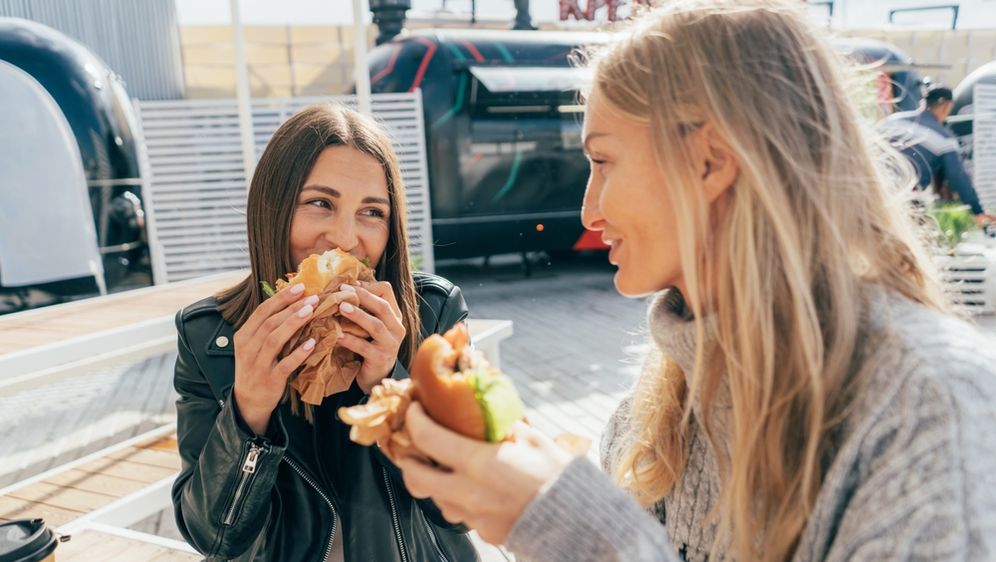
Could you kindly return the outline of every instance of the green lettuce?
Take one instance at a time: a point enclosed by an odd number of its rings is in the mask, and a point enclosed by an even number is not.
[[[271,297],[275,295],[276,291],[268,282],[264,280],[261,284],[262,289],[267,298]]]
[[[496,371],[490,370],[478,369],[465,373],[469,382],[475,393],[475,397],[482,408],[484,415],[487,439],[491,442],[499,442],[511,433],[516,422],[523,419],[525,410],[520,398],[510,378]]]

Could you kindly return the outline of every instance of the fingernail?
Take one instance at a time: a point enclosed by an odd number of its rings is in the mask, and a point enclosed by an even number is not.
[[[349,313],[353,312],[354,308],[355,307],[351,304],[347,302],[344,302],[340,304],[340,309],[342,312]]]
[[[302,346],[304,350],[308,351],[312,350],[315,346],[317,341],[313,338],[309,338]]]
[[[314,305],[318,304],[319,300],[320,300],[318,295],[312,295],[308,297],[307,297],[303,302],[308,305]]]
[[[297,313],[299,317],[304,318],[311,314],[313,310],[313,308],[310,304],[301,308]]]
[[[290,288],[290,292],[293,294],[298,294],[302,293],[305,289],[305,285],[301,283],[296,283]]]
[[[352,286],[347,284],[343,284],[340,288],[341,291],[353,292],[357,292],[356,291],[355,287]]]

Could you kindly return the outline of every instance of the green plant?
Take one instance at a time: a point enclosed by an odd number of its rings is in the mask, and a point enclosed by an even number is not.
[[[962,241],[966,233],[976,228],[976,222],[968,206],[956,203],[942,203],[936,205],[930,212],[938,226],[940,238],[949,248],[953,248]]]

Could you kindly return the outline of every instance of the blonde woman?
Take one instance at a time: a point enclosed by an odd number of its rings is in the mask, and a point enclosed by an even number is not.
[[[654,295],[648,316],[654,349],[632,394],[615,413],[602,440],[603,474],[584,459],[570,459],[537,432],[522,427],[515,443],[484,445],[447,432],[414,407],[407,418],[415,444],[451,471],[405,459],[401,464],[406,484],[415,497],[432,497],[450,521],[463,521],[526,559],[552,561],[733,560],[996,560],[996,376],[991,342],[948,312],[903,200],[912,185],[898,180],[896,154],[878,145],[853,108],[843,67],[821,33],[808,22],[803,2],[788,0],[678,0],[639,20],[632,32],[592,59],[595,81],[587,101],[583,141],[592,166],[582,219],[612,246],[608,259],[618,266],[615,287],[626,296]]]

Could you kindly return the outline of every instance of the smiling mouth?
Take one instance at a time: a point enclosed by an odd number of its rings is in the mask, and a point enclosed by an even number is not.
[[[604,241],[610,248],[608,258],[609,262],[614,265],[619,265],[615,259],[622,242],[621,240],[613,240],[611,241]]]

